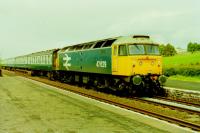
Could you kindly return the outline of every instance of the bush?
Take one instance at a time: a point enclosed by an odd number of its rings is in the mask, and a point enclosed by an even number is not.
[[[175,69],[173,68],[168,68],[170,69],[165,69],[164,71],[164,75],[169,76],[176,75],[177,73]]]
[[[177,74],[185,76],[200,76],[200,68],[193,68],[187,67],[183,67],[181,68],[176,68],[178,69],[173,68],[169,68],[164,70],[164,75],[168,76],[172,76]]]

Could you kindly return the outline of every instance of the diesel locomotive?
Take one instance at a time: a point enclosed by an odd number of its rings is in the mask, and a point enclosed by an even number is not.
[[[98,90],[102,90],[116,93],[118,95],[133,95],[137,96],[152,95],[160,95],[163,93],[163,89],[162,85],[166,82],[166,77],[162,73],[162,58],[159,52],[159,44],[153,41],[149,36],[139,35],[133,36],[126,36],[111,38],[73,45],[69,45],[63,48],[59,49],[55,49],[33,53],[31,54],[3,60],[2,68],[7,69],[22,69],[31,72],[31,75],[41,75],[48,76],[52,80],[59,80],[63,82],[70,83],[76,83],[80,85],[85,85],[88,87],[93,87]]]

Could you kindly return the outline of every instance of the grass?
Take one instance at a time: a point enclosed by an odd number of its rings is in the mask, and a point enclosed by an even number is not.
[[[192,76],[194,77],[187,76],[177,75],[173,75],[175,76],[171,76],[167,79],[172,80],[179,80],[184,81],[195,82],[199,82],[200,84],[200,76]]]
[[[169,78],[165,84],[165,86],[170,87],[179,88],[180,89],[184,89],[191,90],[200,91],[200,82],[196,82],[186,81],[176,80],[172,80]]]
[[[175,68],[184,66],[193,67],[200,67],[200,52],[196,52],[192,54],[193,53],[185,52],[187,53],[178,54],[174,56],[168,57],[164,57],[163,60],[163,67],[166,68]]]

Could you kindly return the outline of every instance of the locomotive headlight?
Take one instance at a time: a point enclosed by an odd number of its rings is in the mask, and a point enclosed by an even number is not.
[[[161,76],[160,75],[158,79],[161,84],[164,84],[165,83],[167,79],[166,76],[162,75]]]
[[[155,62],[153,61],[152,60],[151,65],[154,65]]]
[[[133,77],[132,80],[133,84],[138,85],[140,85],[142,81],[142,78],[138,75],[137,75]]]
[[[158,67],[160,67],[161,63],[162,62],[158,61]]]
[[[142,65],[142,61],[139,61],[139,65],[141,66]]]

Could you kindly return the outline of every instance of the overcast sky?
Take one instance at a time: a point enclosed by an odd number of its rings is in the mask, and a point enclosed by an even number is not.
[[[62,47],[73,44],[111,37],[139,34],[146,34],[152,36],[157,42],[166,43],[171,43],[177,47],[186,48],[188,42],[191,41],[200,43],[200,0],[0,0],[0,57],[5,58],[21,55],[43,50]]]

